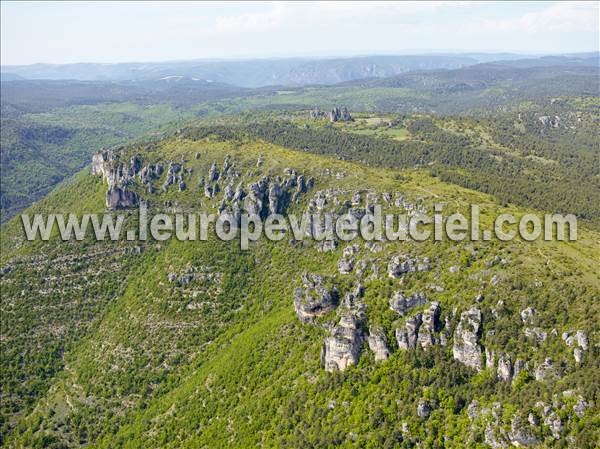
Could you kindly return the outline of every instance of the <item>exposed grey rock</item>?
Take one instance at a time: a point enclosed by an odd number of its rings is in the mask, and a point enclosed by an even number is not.
[[[502,429],[495,425],[492,425],[492,423],[488,423],[485,430],[484,435],[484,442],[490,446],[494,449],[502,449],[508,447],[508,443]]]
[[[497,373],[498,379],[509,383],[512,379],[513,373],[513,368],[511,360],[509,355],[501,353],[498,361]]]
[[[343,251],[343,257],[350,257],[357,253],[359,250],[359,249],[358,245],[354,244],[352,245],[346,246]]]
[[[429,402],[425,400],[421,399],[418,404],[417,407],[417,415],[420,417],[426,418],[430,416],[431,410],[431,406]]]
[[[335,288],[327,288],[322,277],[318,275],[304,273],[302,276],[302,287],[295,290],[294,295],[294,305],[295,311],[299,319],[304,323],[312,322],[315,318],[328,312],[336,306],[338,294]]]
[[[583,331],[582,330],[578,330],[575,335],[575,339],[580,348],[585,351],[588,350],[589,344],[588,338],[587,334]]]
[[[269,201],[269,214],[276,214],[280,212],[281,207],[280,203],[283,192],[280,185],[276,182],[271,182],[269,185],[268,199]]]
[[[528,327],[524,329],[524,333],[526,337],[531,339],[535,341],[536,343],[540,343],[544,342],[547,338],[547,332],[546,332],[542,330],[538,327],[534,327],[532,328]]]
[[[111,210],[120,209],[125,209],[137,206],[139,203],[139,197],[136,193],[117,186],[112,186],[106,193],[106,207]]]
[[[527,363],[525,362],[521,359],[516,359],[516,360],[513,367],[513,382],[517,377],[521,371],[527,371],[528,369]]]
[[[539,425],[539,421],[538,419],[533,413],[529,413],[528,417],[528,421],[530,425],[534,426],[538,426]]]
[[[422,314],[417,314],[407,319],[405,324],[403,328],[396,329],[396,338],[399,348],[403,350],[410,350],[415,349],[418,337],[418,331],[420,326],[422,322]]]
[[[346,107],[341,108],[337,107],[335,107],[330,111],[329,118],[330,122],[343,121],[351,121],[353,120]]]
[[[322,111],[317,107],[314,108],[314,109],[310,111],[310,118],[314,120],[322,119],[326,117],[327,115],[326,113]]]
[[[343,371],[349,366],[357,364],[360,356],[360,352],[363,339],[361,324],[358,318],[352,312],[347,312],[341,318],[337,326],[332,329],[331,335],[325,339],[324,345],[322,351],[322,360],[325,370],[329,372],[337,370]]]
[[[525,324],[534,324],[534,319],[537,315],[537,311],[532,307],[527,307],[520,312],[521,321]]]
[[[485,348],[485,363],[486,369],[496,369],[495,352],[489,348]]]
[[[558,128],[560,125],[561,120],[559,116],[540,116],[538,119],[542,124],[544,128]]]
[[[216,163],[214,161],[209,169],[207,181],[210,182],[217,181],[219,178],[219,174]]]
[[[482,371],[482,350],[479,344],[482,328],[482,320],[481,311],[475,307],[461,313],[460,321],[456,328],[454,333],[453,358],[467,366],[478,371]]]
[[[581,364],[583,362],[584,354],[583,350],[580,348],[575,348],[573,352],[573,354],[575,361],[577,364]]]
[[[426,295],[421,292],[417,292],[410,295],[406,296],[401,292],[396,292],[392,297],[389,302],[390,308],[392,310],[400,315],[404,315],[408,311],[413,308],[426,304],[427,300]]]
[[[430,271],[430,263],[429,259],[425,258],[421,263],[418,263],[417,260],[405,255],[397,255],[392,258],[388,265],[388,272],[389,276],[395,278],[399,278],[403,275],[407,273],[418,271]]]
[[[374,354],[375,361],[383,361],[389,359],[389,350],[387,344],[387,340],[383,329],[371,327],[369,330],[369,334],[368,341],[369,347]]]
[[[441,310],[438,302],[432,302],[428,310],[425,311],[422,315],[422,324],[419,329],[418,334],[418,342],[421,347],[424,348],[435,345],[438,341],[433,334],[440,329],[440,324],[439,319]]]
[[[558,373],[555,367],[551,358],[546,358],[543,363],[539,364],[534,371],[534,376],[537,381],[543,381],[547,379],[552,376],[556,376]]]
[[[580,418],[584,417],[585,412],[589,405],[584,399],[582,396],[578,396],[578,401],[573,407],[574,413]]]
[[[316,249],[320,252],[331,252],[335,250],[338,244],[337,240],[325,239],[319,243]]]
[[[467,415],[471,421],[478,419],[481,414],[479,404],[477,400],[473,400],[469,404],[467,408]]]
[[[561,436],[563,429],[563,424],[561,419],[556,412],[552,411],[544,418],[544,423],[549,429],[554,439],[559,440]]]
[[[344,258],[339,260],[338,265],[338,269],[341,274],[348,274],[352,271],[353,267],[353,263],[352,259],[346,259]]]
[[[511,443],[515,446],[520,447],[531,446],[535,445],[539,442],[532,431],[524,426],[519,416],[515,416],[511,421],[511,430],[508,435]]]

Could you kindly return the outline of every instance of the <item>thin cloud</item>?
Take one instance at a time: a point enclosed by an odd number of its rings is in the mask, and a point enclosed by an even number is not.
[[[597,30],[599,25],[599,7],[597,2],[565,2],[552,5],[542,11],[527,13],[520,17],[512,19],[496,20],[485,20],[470,27],[470,31],[485,32],[520,32],[533,33],[553,31],[586,30]]]

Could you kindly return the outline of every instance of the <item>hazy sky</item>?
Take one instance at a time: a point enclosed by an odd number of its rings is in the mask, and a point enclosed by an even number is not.
[[[406,2],[324,3],[246,2],[195,3],[191,2],[11,2],[1,1],[1,61],[3,65],[36,63],[155,61],[181,59],[319,55],[319,56],[440,51],[508,51],[526,53],[549,53],[595,51],[599,50],[599,2],[591,2]]]

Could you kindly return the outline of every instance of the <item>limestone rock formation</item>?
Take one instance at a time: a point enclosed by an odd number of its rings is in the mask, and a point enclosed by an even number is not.
[[[396,292],[389,301],[389,305],[392,310],[400,315],[404,315],[406,312],[415,307],[421,306],[426,304],[427,300],[426,295],[421,292],[414,293],[406,297],[402,292]]]
[[[417,343],[419,327],[421,326],[422,322],[422,314],[417,314],[411,317],[406,320],[404,327],[396,329],[396,338],[398,345],[399,349],[404,350],[411,350],[416,348],[416,343]]]
[[[388,349],[387,342],[383,329],[374,327],[370,327],[369,331],[368,344],[375,357],[375,361],[383,361],[388,359],[390,354]]]
[[[512,379],[513,373],[513,368],[511,360],[509,355],[501,353],[498,362],[497,371],[497,375],[498,379],[509,383]]]
[[[483,363],[482,358],[482,349],[479,342],[482,330],[482,318],[481,311],[475,307],[461,313],[461,317],[459,323],[456,328],[454,333],[453,358],[478,372],[482,370]]]
[[[363,335],[360,320],[351,312],[346,312],[341,318],[338,324],[332,330],[330,336],[325,339],[324,345],[322,351],[322,362],[326,371],[331,372],[337,370],[343,371],[349,366],[357,364],[360,356],[361,347],[363,342]]]
[[[338,293],[335,288],[327,288],[323,279],[320,275],[303,273],[302,278],[302,287],[295,290],[294,295],[294,305],[295,311],[299,319],[304,323],[312,322],[315,318],[324,314],[330,311],[337,305]]]
[[[422,315],[422,323],[418,332],[418,343],[423,349],[436,344],[440,341],[435,337],[435,333],[440,329],[440,316],[441,310],[438,302],[432,302],[430,306]]]

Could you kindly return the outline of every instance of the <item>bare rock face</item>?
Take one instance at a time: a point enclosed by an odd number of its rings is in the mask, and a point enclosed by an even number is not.
[[[534,376],[537,381],[543,381],[551,377],[559,376],[559,373],[553,362],[551,358],[546,358],[543,363],[537,365],[534,371]]]
[[[509,355],[501,353],[498,361],[497,372],[498,379],[507,382],[511,382],[513,375],[513,366]]]
[[[317,317],[325,314],[334,308],[337,304],[338,294],[336,288],[328,289],[324,284],[324,280],[320,275],[303,273],[302,278],[303,287],[295,289],[294,296],[294,305],[295,311],[299,319],[304,323],[312,322]]]
[[[347,312],[341,318],[338,325],[333,328],[330,336],[325,339],[324,345],[322,351],[322,362],[326,371],[331,372],[337,370],[343,371],[349,366],[358,364],[361,348],[363,341],[363,334],[360,320],[351,312]]]
[[[482,318],[481,311],[475,307],[461,313],[460,321],[456,328],[454,333],[453,358],[478,372],[482,370],[483,363],[482,358],[482,349],[479,343],[482,330]]]
[[[551,434],[554,439],[559,440],[561,436],[563,429],[563,424],[561,418],[556,412],[552,411],[544,418],[544,423],[549,429]]]
[[[431,406],[429,402],[425,400],[421,399],[423,400],[420,400],[417,406],[417,415],[420,417],[426,418],[430,416],[431,410]]]
[[[420,327],[422,323],[422,314],[416,314],[416,315],[407,319],[404,327],[396,329],[396,338],[398,345],[399,349],[406,350],[411,350],[416,348],[416,344],[418,339],[418,332]]]
[[[374,354],[376,362],[381,361],[387,360],[390,354],[388,349],[387,342],[383,329],[379,328],[375,328],[371,327],[369,330],[368,344],[370,349]]]
[[[351,121],[353,120],[351,116],[346,107],[341,108],[337,107],[335,107],[330,111],[329,118],[330,122],[343,121]]]
[[[521,320],[523,324],[534,324],[536,316],[537,316],[537,312],[534,308],[530,307],[526,307],[528,308],[523,309],[520,313]]]
[[[424,305],[427,303],[427,299],[424,293],[414,293],[410,296],[406,296],[401,292],[396,292],[392,297],[389,302],[391,310],[392,310],[400,315],[403,315],[412,308]]]
[[[338,269],[341,274],[348,274],[352,271],[353,267],[353,260],[344,258],[338,261]]]
[[[96,176],[102,176],[109,186],[106,195],[106,207],[109,209],[123,209],[137,206],[139,203],[139,196],[134,192],[130,191],[126,188],[132,181],[134,176],[140,171],[141,163],[141,159],[137,156],[132,157],[130,161],[130,165],[122,162],[118,153],[106,150],[93,155],[91,173]]]
[[[524,333],[526,337],[532,340],[536,343],[543,343],[547,338],[548,334],[544,331],[538,327],[528,327],[524,329]]]
[[[281,186],[276,182],[271,182],[269,185],[268,197],[269,205],[269,214],[275,214],[279,213],[281,208],[280,204],[283,193]]]
[[[438,302],[432,302],[428,310],[425,311],[422,315],[422,324],[419,329],[418,336],[418,344],[424,349],[440,342],[435,336],[435,333],[440,329],[440,316],[441,310]]]
[[[521,419],[516,415],[511,421],[511,429],[508,435],[510,441],[513,446],[522,447],[532,446],[538,443],[537,439],[530,429],[523,424]]]
[[[112,186],[106,193],[106,207],[111,210],[120,209],[125,209],[137,206],[139,203],[139,197],[136,193],[117,186]]]

